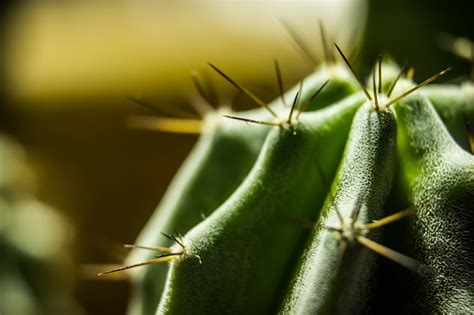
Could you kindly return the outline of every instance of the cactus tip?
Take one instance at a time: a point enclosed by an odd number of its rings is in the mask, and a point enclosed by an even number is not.
[[[192,82],[201,98],[205,101],[201,103],[193,102],[192,101],[192,105],[196,112],[200,114],[203,117],[207,114],[214,111],[212,104],[211,98],[209,94],[205,89],[199,78],[197,71],[191,71],[191,74],[190,74]]]
[[[134,264],[123,266],[102,272],[98,273],[98,277],[99,276],[122,271],[138,267],[143,266],[164,262],[168,262],[176,259],[183,255],[185,250],[185,247],[182,235],[175,231],[175,234],[168,234],[161,232],[162,235],[170,240],[177,243],[181,247],[181,251],[174,252],[172,248],[164,247],[152,247],[137,245],[127,244],[123,245],[128,248],[136,248],[154,251],[157,251],[163,253],[152,259],[142,262]]]
[[[397,102],[403,98],[409,95],[420,88],[428,84],[437,79],[452,69],[449,67],[432,76],[408,90],[391,100],[386,104],[385,103],[385,107],[388,107]]]
[[[379,78],[378,93],[381,94],[382,92],[382,69],[383,55],[382,52],[379,56],[378,71]]]
[[[392,83],[389,88],[387,94],[387,96],[389,99],[397,83],[403,74],[407,71],[408,67],[408,65],[409,64],[405,63],[400,70],[400,71],[397,76]]]
[[[410,270],[420,274],[422,273],[423,265],[411,258],[365,237],[365,234],[370,230],[378,228],[399,220],[413,213],[412,209],[401,211],[377,221],[367,224],[359,226],[355,224],[359,215],[362,204],[362,199],[360,195],[352,212],[349,224],[345,224],[341,214],[335,205],[334,206],[337,214],[341,223],[341,227],[335,227],[325,226],[324,228],[329,231],[338,233],[341,237],[341,242],[352,244],[356,242],[381,255],[396,262]]]
[[[326,64],[330,64],[335,61],[333,54],[331,54],[327,43],[326,37],[326,33],[324,27],[324,26],[321,20],[319,20],[319,28],[321,39],[323,49],[324,59],[324,60]]]
[[[363,90],[369,101],[372,101],[372,98],[368,90],[363,83],[362,79],[360,77],[351,64],[347,58],[339,47],[335,42],[334,44],[335,46],[340,55],[348,67],[355,78],[358,82],[360,86]]]
[[[229,115],[224,115],[222,116],[231,119],[242,121],[248,123],[260,124],[261,125],[275,126],[279,127],[281,124],[276,122],[264,121],[257,120],[246,118]]]
[[[307,108],[311,103],[313,101],[314,101],[321,92],[329,82],[330,81],[329,79],[325,81],[321,86],[301,107],[298,112],[296,117],[296,121],[298,121],[299,117],[301,114],[301,113],[305,112]]]
[[[373,69],[372,82],[373,80],[373,91],[374,101],[375,111],[379,111],[378,93],[377,88],[376,80],[376,76],[375,67]],[[379,83],[380,85],[380,82]]]
[[[211,63],[208,63],[211,68],[212,68],[220,75],[236,88],[249,97],[256,103],[263,108],[265,108],[270,114],[276,118],[278,118],[278,115],[263,101],[253,93],[245,87],[236,81],[231,78],[221,70]]]
[[[293,113],[298,103],[302,92],[303,84],[303,79],[300,83],[300,85],[297,93],[296,94],[291,107],[287,122],[291,125],[292,123],[292,119]]]
[[[305,59],[313,66],[316,66],[317,63],[311,53],[306,44],[289,23],[282,19],[278,19],[280,23],[289,35],[296,47],[298,52],[300,52]]]
[[[359,234],[356,238],[357,242],[358,242],[376,253],[389,259],[422,276],[423,265],[416,260],[400,253],[387,247],[369,239]]]
[[[284,87],[281,72],[278,60],[276,59],[274,59],[274,64],[277,80],[278,87],[279,91],[280,97],[284,105],[288,107],[288,105],[286,102],[284,95]]]
[[[143,266],[160,263],[162,262],[166,262],[174,260],[183,254],[183,252],[179,252],[175,253],[165,253],[156,257],[156,258],[142,262],[130,265],[128,265],[113,269],[98,273],[97,275],[100,276],[112,273],[123,271],[134,268],[138,267]]]

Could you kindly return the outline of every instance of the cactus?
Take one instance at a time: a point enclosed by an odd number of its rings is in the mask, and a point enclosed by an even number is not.
[[[223,109],[210,112],[203,119],[202,135],[193,151],[177,175],[156,211],[137,239],[137,244],[146,244],[150,246],[170,246],[170,240],[156,231],[171,232],[175,230],[185,233],[202,220],[202,215],[209,215],[223,203],[242,182],[250,171],[257,157],[269,130],[268,126],[261,126],[253,128],[244,128],[240,122],[227,119],[222,115],[232,115],[231,111]],[[356,91],[356,84],[346,69],[341,64],[329,64],[315,70],[313,74],[306,78],[299,97],[300,103],[305,104],[308,111],[322,108]],[[150,314],[156,307],[163,288],[167,272],[165,267],[145,270],[136,270],[133,275],[136,286],[136,292],[131,303],[130,312],[134,314]],[[294,99],[300,87],[296,86],[267,106],[278,114],[287,114],[288,110],[283,101]],[[268,119],[272,116],[265,107],[238,114],[256,119]],[[132,252],[128,259],[129,263],[151,259],[152,253],[137,249]],[[248,93],[246,89],[215,68],[240,89]],[[280,71],[277,63],[275,63],[278,82],[281,82]],[[197,85],[197,90],[202,90],[201,86]],[[256,99],[261,105],[266,103]],[[252,93],[251,98],[257,98]],[[148,291],[143,295],[141,291]]]
[[[295,87],[268,105],[212,64],[216,71],[259,104],[262,108],[245,112],[213,112],[205,116],[200,140],[174,181],[160,206],[138,239],[126,266],[103,273],[108,273],[168,261],[169,266],[149,266],[134,269],[132,274],[136,290],[130,311],[134,314],[286,313],[360,313],[384,311],[383,305],[390,305],[401,312],[411,311],[435,313],[474,313],[474,278],[472,238],[474,210],[474,159],[471,152],[472,136],[464,124],[474,119],[474,102],[472,82],[457,86],[440,84],[424,87],[446,72],[443,71],[416,85],[394,63],[383,63],[381,57],[369,80],[374,90],[370,93],[340,49],[335,45],[347,68],[340,64],[334,66],[338,71],[318,70]],[[396,238],[384,232],[383,227],[404,218],[395,228]],[[393,304],[388,293],[396,289],[408,291]],[[280,91],[283,91],[279,68],[276,66]],[[385,271],[396,268],[396,277]],[[291,99],[291,106],[284,106]]]
[[[318,226],[314,229],[303,254],[296,276],[283,305],[283,312],[299,314],[322,313],[336,313],[359,312],[363,310],[370,295],[370,285],[373,281],[375,260],[374,255],[361,246],[354,246],[361,237],[365,238],[369,228],[363,225],[372,218],[381,218],[383,214],[383,205],[390,190],[390,184],[393,171],[393,165],[396,130],[395,118],[391,109],[376,111],[368,101],[358,111],[353,121],[350,134],[337,176],[333,185],[332,191],[321,213]],[[326,222],[331,224],[325,229],[320,226],[326,226]]]
[[[423,95],[414,95],[398,104],[396,111],[400,122],[399,135],[399,160],[404,173],[400,184],[411,188],[410,200],[416,210],[408,237],[413,245],[413,256],[429,268],[424,276],[409,282],[414,295],[408,300],[412,304],[411,308],[431,313],[472,313],[474,305],[474,281],[472,236],[474,224],[474,156],[464,150],[452,139],[430,103]]]

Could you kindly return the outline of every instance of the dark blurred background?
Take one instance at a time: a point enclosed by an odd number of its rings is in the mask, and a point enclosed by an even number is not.
[[[132,243],[159,201],[172,177],[196,141],[197,136],[159,133],[128,128],[126,122],[129,115],[154,113],[129,101],[127,96],[140,97],[152,105],[172,112],[188,104],[195,95],[189,76],[191,70],[196,69],[211,79],[222,101],[234,98],[237,109],[254,106],[248,99],[234,97],[235,91],[207,68],[206,63],[211,61],[249,87],[265,100],[271,100],[278,95],[272,61],[275,57],[280,61],[286,86],[290,87],[313,69],[294,48],[287,34],[278,21],[279,17],[291,23],[311,47],[315,56],[321,58],[317,20],[322,19],[330,36],[349,50],[352,36],[364,36],[357,44],[361,52],[355,65],[363,72],[368,70],[380,52],[388,54],[401,63],[407,62],[415,68],[415,80],[421,80],[449,66],[454,68],[443,81],[455,80],[469,75],[469,63],[440,47],[440,34],[444,33],[474,39],[474,20],[467,1],[350,1],[215,1],[118,1],[114,2],[70,1],[27,1],[4,4],[2,14],[0,131],[13,137],[25,147],[28,164],[36,176],[35,195],[42,201],[52,206],[69,221],[75,236],[69,251],[74,263],[72,270],[75,282],[75,296],[84,311],[88,314],[119,314],[124,312],[129,288],[125,279],[107,280],[95,278],[94,272],[84,272],[84,266],[107,263],[120,263],[126,254],[119,244]]]

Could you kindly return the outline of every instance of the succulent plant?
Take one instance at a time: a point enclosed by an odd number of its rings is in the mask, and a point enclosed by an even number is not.
[[[393,63],[380,61],[374,67],[369,82],[373,88],[370,92],[337,45],[343,63],[330,64],[318,69],[298,85],[268,105],[215,66],[211,65],[218,73],[260,105],[260,109],[245,112],[211,111],[203,119],[201,138],[171,185],[161,204],[139,237],[126,266],[103,273],[119,271],[166,261],[170,266],[156,265],[133,269],[135,291],[130,310],[132,314],[280,313],[284,314],[359,313],[383,311],[383,305],[391,305],[391,310],[430,313],[470,313],[474,311],[473,225],[474,213],[474,164],[472,135],[465,125],[474,120],[474,84],[467,82],[460,86],[440,84],[424,87],[446,72],[441,72],[417,85]],[[402,290],[403,299],[390,300],[389,291]],[[389,233],[385,233],[385,226],[400,220]],[[279,89],[284,91],[277,66]],[[207,95],[201,85],[196,84],[202,95]]]

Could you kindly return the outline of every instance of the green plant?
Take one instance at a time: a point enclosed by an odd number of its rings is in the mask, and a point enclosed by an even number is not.
[[[227,119],[222,115],[234,115],[230,110],[220,109],[206,114],[203,120],[202,134],[196,146],[170,186],[160,205],[138,238],[136,243],[151,246],[171,246],[170,240],[156,231],[171,232],[176,230],[185,233],[202,220],[203,215],[208,216],[223,203],[243,181],[250,171],[257,158],[267,134],[270,130],[269,126],[246,128],[238,121]],[[304,104],[309,111],[324,107],[356,91],[356,83],[341,64],[330,65],[318,69],[306,79],[299,98],[300,104]],[[156,307],[162,292],[167,272],[166,268],[152,268],[145,270],[134,270],[136,289],[131,306],[131,313],[152,313]],[[300,87],[297,86],[267,106],[275,112],[288,115],[289,110],[283,101],[293,100]],[[239,113],[239,115],[261,120],[270,119],[274,116],[265,108]],[[132,252],[128,260],[130,264],[141,261],[145,261],[153,258],[153,253],[137,249]],[[281,82],[278,66],[275,62],[278,82]],[[197,83],[197,89],[203,91],[202,87]],[[207,100],[206,93],[202,92],[203,97]],[[348,103],[356,102],[356,97]],[[236,83],[240,89],[244,89]],[[262,105],[262,101],[256,100]]]
[[[373,93],[369,93],[358,78],[364,92],[354,92],[355,80],[333,80],[321,91],[328,77],[319,70],[309,79],[268,106],[214,66],[218,72],[261,105],[262,109],[239,114],[226,113],[230,121],[210,114],[206,119],[201,140],[170,189],[160,208],[136,244],[152,246],[161,254],[154,258],[138,247],[132,256],[138,264],[124,267],[110,272],[162,261],[172,261],[165,282],[165,266],[154,266],[135,274],[139,292],[131,312],[144,314],[159,313],[256,313],[267,312],[300,313],[366,312],[376,308],[377,301],[384,301],[383,287],[392,284],[399,288],[409,287],[414,294],[396,305],[399,310],[453,313],[474,311],[472,239],[474,208],[474,160],[464,122],[472,121],[474,109],[471,83],[462,87],[441,85],[419,89],[444,73],[440,73],[416,86],[390,63],[383,67],[394,71],[383,72],[381,59],[372,76]],[[399,234],[400,246],[410,244],[418,250],[401,253],[379,243],[383,240],[382,226],[409,215],[405,232]],[[407,268],[403,277],[393,278],[378,271],[384,267],[376,252]],[[158,234],[176,229],[186,235]],[[236,120],[263,125],[249,127]],[[285,100],[293,100],[291,108],[284,106]],[[336,93],[328,87],[339,86]],[[315,111],[301,113],[307,107]],[[341,51],[344,62],[352,68]]]
[[[380,239],[380,232],[375,237],[369,223],[371,218],[382,218],[384,214],[383,206],[390,190],[394,164],[394,152],[396,141],[396,128],[395,117],[391,109],[377,110],[368,102],[361,106],[354,118],[344,154],[341,161],[338,173],[333,182],[332,193],[329,193],[325,205],[321,211],[318,221],[318,228],[314,229],[308,241],[286,298],[282,309],[284,313],[301,314],[362,312],[370,296],[376,262],[375,255],[361,245],[370,242],[367,237]]]
[[[402,237],[408,237],[413,245],[412,256],[428,267],[428,271],[421,277],[408,282],[414,293],[411,301],[417,308],[432,313],[469,313],[473,311],[474,303],[474,271],[472,267],[474,249],[472,244],[474,208],[474,156],[462,149],[451,137],[428,100],[421,95],[414,95],[397,104],[396,111],[399,123],[398,140],[400,167],[406,175],[402,177],[398,184],[409,188],[411,202],[416,210],[412,223],[411,233]]]

